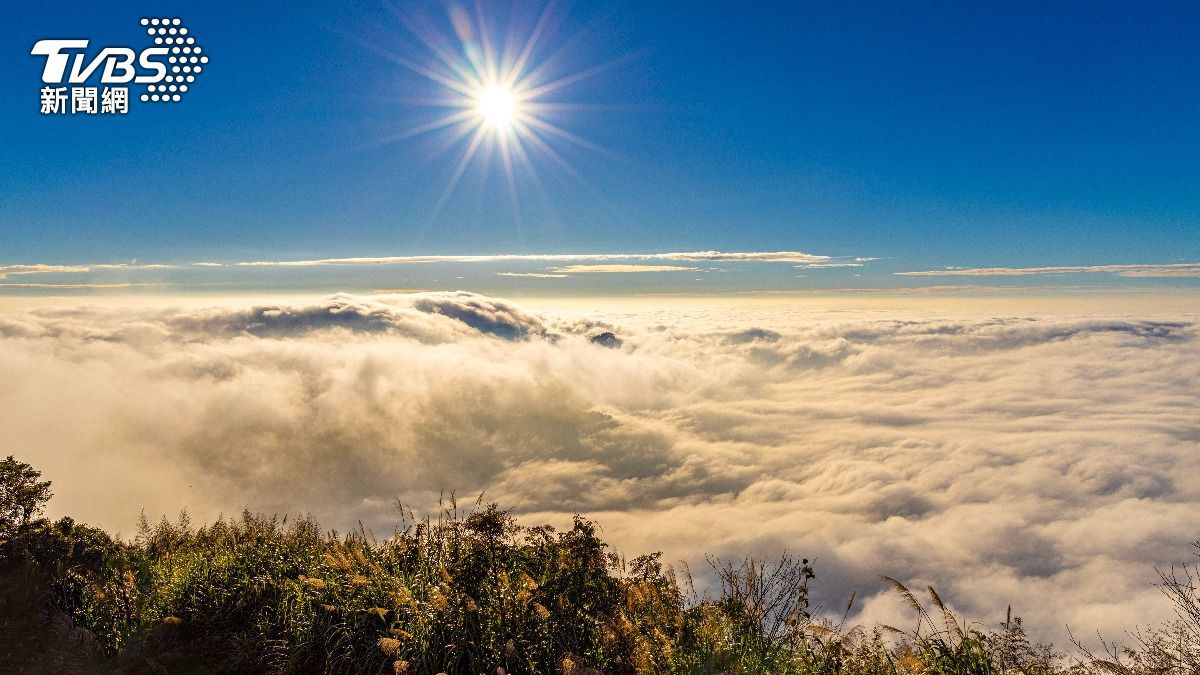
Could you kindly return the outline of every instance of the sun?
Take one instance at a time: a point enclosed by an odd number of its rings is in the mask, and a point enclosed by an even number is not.
[[[476,3],[474,15],[460,5],[449,5],[449,34],[438,29],[435,22],[419,14],[397,13],[419,52],[412,58],[373,46],[402,67],[428,80],[430,90],[405,102],[443,110],[381,141],[397,141],[428,133],[440,136],[438,154],[459,147],[464,148],[434,209],[434,219],[456,189],[469,166],[498,159],[514,210],[518,204],[518,177],[545,197],[546,192],[534,166],[535,158],[551,162],[555,171],[591,189],[585,180],[555,146],[570,145],[612,156],[612,152],[559,126],[558,121],[577,113],[607,108],[559,99],[565,90],[627,61],[632,54],[572,72],[566,46],[575,43],[575,38],[565,40],[562,47],[550,47],[551,26],[559,20],[552,13],[555,2],[549,1],[526,32],[509,16],[509,31],[496,35],[491,27],[501,21],[485,12],[483,3]]]
[[[483,123],[498,133],[508,132],[512,127],[519,114],[518,99],[510,88],[496,84],[479,89],[475,98],[475,108]]]

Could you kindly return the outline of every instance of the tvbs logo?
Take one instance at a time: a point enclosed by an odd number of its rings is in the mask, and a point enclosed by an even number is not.
[[[142,18],[140,22],[154,44],[138,51],[125,46],[105,47],[90,57],[88,53],[90,41],[86,39],[45,39],[34,44],[30,55],[45,58],[42,72],[41,111],[43,115],[64,114],[127,114],[129,106],[129,85],[145,85],[139,101],[159,103],[180,102],[210,59],[179,18]]]

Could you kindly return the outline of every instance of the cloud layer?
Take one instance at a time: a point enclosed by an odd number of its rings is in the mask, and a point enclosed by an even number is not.
[[[698,271],[702,268],[673,265],[618,264],[579,264],[552,268],[551,273],[568,274],[614,274],[674,272],[691,271]]]
[[[14,264],[12,265],[0,265],[0,279],[4,279],[11,275],[21,275],[55,273],[77,273],[90,271],[88,267],[84,266],[60,265],[36,264]]]
[[[902,276],[1008,276],[1053,275],[1080,273],[1107,273],[1125,277],[1160,278],[1187,278],[1200,277],[1200,263],[1175,263],[1173,264],[1132,264],[1040,267],[1018,268],[995,267],[991,268],[971,268],[951,267],[939,270],[900,272],[895,274]]]
[[[593,515],[626,553],[663,549],[670,559],[699,563],[703,554],[767,554],[786,548],[817,559],[819,596],[832,608],[858,590],[862,620],[905,621],[902,608],[882,588],[877,576],[887,573],[919,586],[928,582],[966,614],[994,624],[1010,602],[1042,636],[1060,638],[1067,623],[1080,635],[1166,617],[1170,609],[1151,586],[1154,569],[1184,558],[1196,531],[1200,461],[1200,328],[1179,317],[920,315],[896,312],[855,313],[747,306],[537,314],[500,299],[459,292],[365,297],[341,295],[308,304],[194,308],[77,307],[0,314],[0,449],[33,461],[56,483],[55,510],[125,531],[143,507],[152,515],[188,507],[198,519],[249,508],[283,512],[313,509],[329,526],[351,526],[359,517],[382,533],[396,520],[390,506],[396,497],[420,509],[433,507],[442,488],[472,498],[481,491],[535,520],[566,522],[574,511]],[[607,349],[588,338],[613,332],[620,344]]]

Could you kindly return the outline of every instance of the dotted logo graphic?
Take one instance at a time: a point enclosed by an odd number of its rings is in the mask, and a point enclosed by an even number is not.
[[[160,82],[146,86],[146,93],[139,95],[142,102],[180,102],[210,59],[179,18],[142,18],[140,22],[146,29],[148,35],[152,37],[155,45],[168,49],[167,65],[168,73]]]

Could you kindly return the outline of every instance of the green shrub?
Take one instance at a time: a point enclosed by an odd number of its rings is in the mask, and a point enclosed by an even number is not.
[[[249,512],[194,529],[185,512],[174,522],[141,520],[136,538],[126,543],[68,518],[53,522],[35,518],[50,490],[35,470],[10,458],[0,468],[1,494],[11,497],[0,545],[0,611],[8,633],[21,636],[48,630],[53,621],[27,619],[29,606],[88,631],[71,658],[89,664],[98,646],[112,672],[254,673],[593,674],[958,675],[1046,675],[1062,672],[1062,655],[1028,640],[1020,619],[1010,615],[997,632],[961,621],[931,587],[928,610],[901,582],[885,578],[918,616],[917,629],[845,627],[854,599],[838,625],[813,616],[808,589],[816,574],[808,560],[785,554],[771,563],[753,558],[708,561],[716,582],[712,594],[698,593],[690,573],[676,574],[655,553],[624,561],[602,541],[595,524],[577,515],[570,529],[560,532],[549,526],[523,527],[495,504],[476,504],[464,513],[452,499],[435,521],[402,511],[405,528],[380,541],[364,529],[344,534],[323,531],[311,516],[291,521]],[[1084,651],[1069,671],[1156,675],[1200,673],[1200,613],[1195,573],[1188,568],[1164,574],[1162,587],[1180,614],[1176,625],[1140,634],[1139,647],[1114,649],[1100,659]],[[75,628],[57,626],[54,633],[22,644],[53,645]],[[57,609],[49,608],[27,579],[49,590]]]

